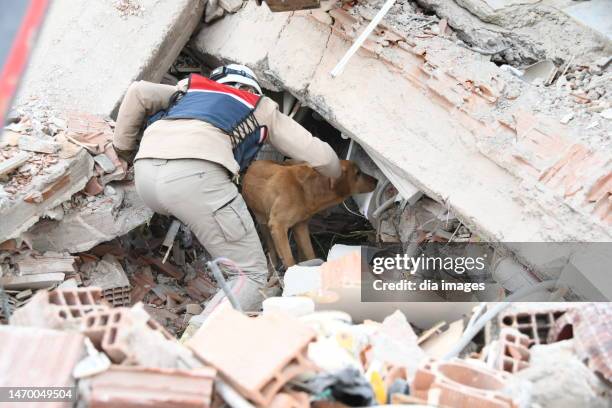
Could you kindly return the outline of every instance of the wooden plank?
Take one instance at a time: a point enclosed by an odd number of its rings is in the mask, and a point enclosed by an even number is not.
[[[75,272],[74,264],[75,260],[74,257],[64,257],[45,256],[41,257],[29,257],[16,261],[19,271],[21,275],[28,275],[50,273],[58,272],[71,273]]]
[[[10,290],[15,290],[38,289],[47,288],[63,281],[65,276],[65,273],[43,273],[45,274],[40,274],[21,276],[5,276],[0,278],[0,282],[5,289]]]

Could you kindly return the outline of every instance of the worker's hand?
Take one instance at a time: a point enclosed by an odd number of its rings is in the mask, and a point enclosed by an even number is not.
[[[136,152],[136,151],[121,150],[113,146],[117,154],[121,159],[125,160],[128,164],[133,162]]]

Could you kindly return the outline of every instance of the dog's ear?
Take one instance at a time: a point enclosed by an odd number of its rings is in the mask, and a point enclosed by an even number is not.
[[[331,190],[335,192],[339,197],[346,196],[350,195],[350,187],[347,181],[346,177],[341,176],[341,177],[335,179],[331,178],[330,179],[330,186]]]

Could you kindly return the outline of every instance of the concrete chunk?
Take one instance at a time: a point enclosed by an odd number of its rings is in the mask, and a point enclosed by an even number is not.
[[[57,153],[61,149],[61,145],[55,142],[49,138],[48,140],[45,138],[22,135],[19,139],[19,147],[21,150],[42,153],[50,154]]]
[[[130,83],[135,80],[142,79],[158,82],[176,58],[202,16],[204,0],[179,0],[173,1],[141,0],[138,15],[126,14],[116,7],[113,1],[92,2],[86,1],[58,0],[51,3],[43,27],[28,65],[28,70],[22,84],[18,102],[34,96],[47,101],[57,109],[74,108],[94,114],[109,115],[117,107]]]
[[[91,202],[68,212],[60,222],[53,220],[44,220],[40,222],[23,235],[28,240],[34,249],[41,251],[53,251],[74,253],[86,251],[103,242],[109,241],[130,231],[138,226],[147,222],[153,216],[153,211],[146,207],[138,195],[133,185],[114,187],[118,193],[110,197],[99,195]]]
[[[9,173],[18,168],[26,162],[29,158],[29,154],[25,152],[20,152],[11,158],[0,162],[0,177],[1,177]]]
[[[608,190],[602,188],[596,205],[586,200],[591,187],[588,180],[603,180],[609,172],[606,151],[591,150],[579,140],[585,136],[557,124],[558,120],[538,111],[542,98],[537,91],[480,56],[442,37],[421,38],[401,35],[402,41],[380,48],[377,44],[385,41],[384,34],[376,32],[353,57],[340,78],[332,78],[329,73],[342,57],[365,23],[338,7],[328,12],[334,19],[333,29],[305,12],[275,14],[251,3],[211,26],[205,26],[195,39],[197,49],[212,61],[228,61],[245,64],[254,69],[262,82],[290,92],[363,147],[389,175],[398,180],[407,180],[426,195],[446,204],[451,212],[475,233],[485,240],[500,242],[603,241],[612,240],[612,213],[605,199]],[[520,255],[526,263],[535,262],[531,254],[521,250]],[[546,140],[556,148],[541,149]],[[496,107],[505,106],[503,114]]]
[[[219,1],[219,5],[226,11],[230,13],[233,13],[237,11],[242,7],[243,1],[241,0],[217,0]]]
[[[72,158],[59,161],[55,166],[48,168],[49,175],[36,177],[22,194],[26,197],[37,190],[41,195],[42,201],[31,199],[32,203],[21,200],[11,201],[6,207],[0,210],[0,243],[19,236],[38,221],[45,212],[59,205],[72,197],[72,195],[83,189],[92,175],[93,165],[93,159],[85,150],[81,150],[77,155]]]
[[[109,157],[104,154],[101,154],[94,157],[94,161],[101,167],[105,174],[106,173],[112,173],[116,168],[115,164],[113,163]]]

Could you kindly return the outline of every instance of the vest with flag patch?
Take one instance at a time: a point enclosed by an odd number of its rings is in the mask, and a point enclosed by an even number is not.
[[[263,145],[267,136],[267,127],[260,125],[253,114],[261,96],[216,82],[197,74],[191,74],[187,90],[183,95],[176,94],[168,109],[160,111],[149,117],[147,126],[160,119],[196,119],[204,121],[220,129],[230,137],[234,157],[242,172],[247,168]]]

